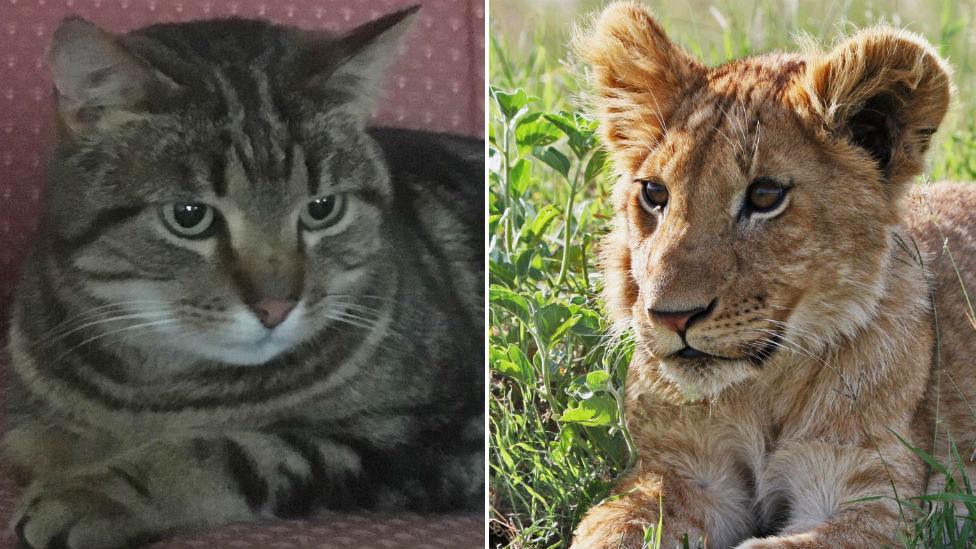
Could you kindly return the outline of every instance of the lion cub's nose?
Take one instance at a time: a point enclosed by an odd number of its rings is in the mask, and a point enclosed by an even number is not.
[[[651,309],[649,311],[653,319],[675,332],[681,333],[685,332],[690,324],[694,321],[705,316],[711,307],[697,307],[697,308],[681,311],[666,311]]]

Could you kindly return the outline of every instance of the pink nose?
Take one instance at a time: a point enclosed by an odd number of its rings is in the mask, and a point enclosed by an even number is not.
[[[655,320],[668,328],[672,331],[680,333],[685,332],[690,322],[696,317],[707,310],[704,306],[690,310],[682,311],[663,311],[651,310],[650,313]]]
[[[289,313],[296,305],[296,301],[269,298],[265,298],[251,305],[251,308],[264,326],[268,328],[272,328],[283,322]]]

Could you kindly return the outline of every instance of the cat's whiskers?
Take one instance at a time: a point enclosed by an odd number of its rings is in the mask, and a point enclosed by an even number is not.
[[[383,321],[385,311],[381,310],[375,310],[376,316],[370,317],[359,315],[346,311],[334,311],[326,312],[324,316],[328,319],[336,322],[369,330],[373,330],[377,324]],[[391,324],[385,327],[384,332],[383,342],[380,346],[388,349],[395,350],[395,347],[389,346],[389,340],[396,340],[408,344],[412,344],[411,340],[406,337],[395,325]]]
[[[131,300],[105,304],[91,308],[76,314],[60,322],[52,327],[40,336],[44,338],[49,337],[61,330],[67,328],[74,323],[79,322],[84,322],[87,318],[99,316],[113,313],[117,311],[122,312],[132,310],[131,305],[142,304],[143,306],[150,305],[157,307],[165,306],[167,302],[163,300]]]
[[[78,349],[95,341],[106,337],[113,336],[119,333],[142,328],[149,328],[149,330],[141,333],[140,335],[144,335],[151,332],[157,327],[174,323],[179,321],[170,318],[137,324],[102,333],[87,339],[70,348],[65,351],[54,360],[56,362]]]
[[[336,312],[334,312],[328,315],[328,318],[354,326],[370,330],[378,319],[372,319],[355,315]]]
[[[176,343],[199,334],[192,330],[182,330],[182,332],[167,332],[160,330],[150,330],[145,332],[139,332],[122,337],[116,341],[119,349],[122,349],[127,343],[133,339],[142,337],[154,331],[158,334],[171,336],[167,338],[159,338],[155,341],[171,346]],[[154,345],[153,348],[159,348],[159,345]],[[143,349],[144,354],[147,351]]]
[[[36,346],[37,349],[47,349],[71,335],[87,328],[117,322],[133,320],[140,320],[156,318],[164,318],[168,316],[165,310],[161,309],[154,311],[145,311],[131,314],[115,316],[88,322],[51,336],[45,341],[37,342],[42,344]]]

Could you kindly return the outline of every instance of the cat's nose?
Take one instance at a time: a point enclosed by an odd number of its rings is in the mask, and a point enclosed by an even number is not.
[[[283,322],[289,313],[295,307],[296,302],[292,300],[270,298],[266,298],[258,301],[250,306],[262,324],[269,329],[278,325]]]

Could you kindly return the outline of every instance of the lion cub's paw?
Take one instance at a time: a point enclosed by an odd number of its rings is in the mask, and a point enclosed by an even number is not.
[[[820,545],[807,545],[801,538],[804,536],[791,536],[788,540],[781,537],[753,538],[747,540],[735,547],[735,549],[802,549],[806,547],[820,547]]]
[[[580,524],[576,531],[571,549],[643,549],[652,545],[647,541],[647,537],[654,539],[654,531],[648,531],[647,524],[636,521],[608,521],[601,524],[589,524],[585,521]],[[664,529],[661,546],[662,549],[683,548],[685,535],[681,535],[679,539],[675,539]],[[700,545],[694,542],[702,538],[697,532],[693,535],[687,535],[690,542],[688,546],[694,549]]]
[[[642,533],[632,532],[616,532],[614,533],[597,533],[594,535],[575,535],[570,549],[640,549],[644,546]]]
[[[117,549],[135,547],[152,539],[148,525],[133,506],[125,503],[126,497],[118,480],[107,474],[106,476],[88,476],[54,480],[32,486],[24,498],[21,509],[16,513],[12,522],[16,535],[24,546],[31,549]]]

